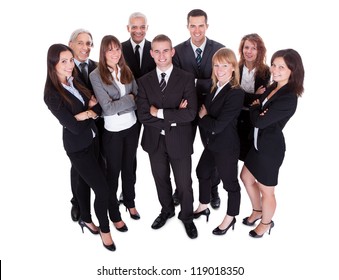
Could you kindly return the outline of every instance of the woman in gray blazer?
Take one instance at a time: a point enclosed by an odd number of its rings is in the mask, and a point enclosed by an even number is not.
[[[126,224],[122,221],[116,195],[118,187],[120,172],[122,183],[123,202],[132,219],[139,219],[140,216],[135,207],[135,178],[134,165],[138,142],[138,125],[137,123],[135,97],[137,93],[137,84],[129,67],[128,67],[122,54],[122,48],[121,44],[117,38],[111,35],[103,36],[100,48],[99,63],[97,68],[90,74],[90,78],[95,95],[102,108],[104,121],[103,148],[107,165],[107,178],[109,185],[109,215],[117,230],[124,232],[128,230]]]

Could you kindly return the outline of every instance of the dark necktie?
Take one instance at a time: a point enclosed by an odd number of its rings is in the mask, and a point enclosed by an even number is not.
[[[196,55],[196,60],[198,68],[200,67],[202,59],[202,55],[201,57],[202,50],[199,48],[197,48],[196,51],[197,57]]]
[[[86,84],[88,84],[88,76],[87,63],[83,62],[79,64],[81,65],[80,66],[81,72],[84,78]]]
[[[138,45],[136,45],[135,50],[135,56],[137,63],[139,70],[140,68],[140,54],[139,50],[140,46]]]
[[[162,77],[159,85],[162,92],[163,90],[164,92],[164,90],[166,87],[166,81],[165,79],[166,73],[161,73],[161,77]]]

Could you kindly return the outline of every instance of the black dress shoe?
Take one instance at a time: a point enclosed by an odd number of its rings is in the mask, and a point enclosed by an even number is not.
[[[197,238],[198,234],[197,229],[194,223],[192,222],[188,223],[184,223],[185,229],[188,236],[188,237],[192,239]]]
[[[71,212],[71,217],[74,222],[79,221],[80,217],[80,210],[78,206],[74,205],[72,205]]]
[[[218,193],[214,194],[212,192],[211,197],[211,201],[210,203],[212,208],[214,209],[218,209],[220,207],[220,203],[221,201]]]
[[[165,225],[166,221],[170,218],[171,218],[175,215],[174,211],[173,213],[160,213],[158,217],[155,220],[151,226],[154,229],[158,229]]]
[[[177,192],[175,191],[172,196],[174,205],[177,206],[180,204],[180,203]]]

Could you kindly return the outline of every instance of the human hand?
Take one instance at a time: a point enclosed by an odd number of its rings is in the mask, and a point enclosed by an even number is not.
[[[202,105],[199,111],[199,117],[202,118],[206,115],[207,115],[207,110],[205,106],[203,105]]]
[[[159,108],[157,108],[153,105],[151,105],[150,109],[150,113],[153,117],[157,117],[158,109]]]
[[[251,106],[260,105],[260,103],[259,99],[257,99],[253,101],[251,105]]]
[[[187,100],[183,99],[182,99],[179,106],[179,109],[183,109],[187,108],[188,102]]]
[[[97,103],[96,97],[93,95],[92,95],[89,101],[89,106],[88,104],[89,109],[96,105]]]
[[[266,88],[263,86],[261,86],[257,89],[256,94],[261,94],[265,92]]]
[[[263,112],[260,113],[260,116],[263,116],[267,113],[268,109],[267,107]]]

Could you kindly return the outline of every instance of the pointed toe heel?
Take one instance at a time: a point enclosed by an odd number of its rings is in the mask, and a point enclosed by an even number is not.
[[[226,234],[228,230],[232,227],[232,229],[233,231],[235,226],[236,220],[236,218],[234,218],[230,224],[229,224],[227,228],[223,229],[223,230],[218,227],[217,227],[211,232],[215,235],[222,235]]]
[[[206,222],[208,222],[210,213],[210,209],[209,208],[205,208],[207,209],[201,211],[197,213],[193,213],[194,217],[193,215],[194,219],[195,219],[199,218],[201,215],[205,215],[206,217]]]

